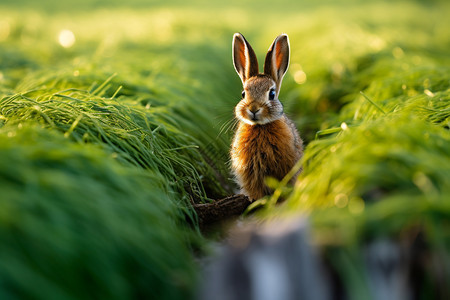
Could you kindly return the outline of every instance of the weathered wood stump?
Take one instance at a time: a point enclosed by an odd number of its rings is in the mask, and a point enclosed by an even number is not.
[[[332,300],[350,299],[356,295],[354,288],[350,291],[342,272],[325,254],[326,250],[310,242],[308,221],[301,218],[296,220],[281,220],[260,224],[240,224],[238,232],[231,235],[217,249],[217,253],[206,261],[198,299],[203,300],[278,300],[315,299]],[[398,300],[432,299],[422,297],[429,294],[434,299],[449,299],[448,279],[445,267],[445,255],[433,254],[423,241],[419,233],[408,239],[396,239],[381,237],[366,241],[361,249],[362,262],[348,261],[347,267],[352,268],[359,264],[364,270],[356,281],[360,284],[357,290],[360,299],[388,300],[393,299]],[[436,288],[430,291],[430,286]]]
[[[274,227],[257,227],[247,226],[241,231],[230,237],[229,243],[221,248],[219,253],[205,269],[199,300],[276,300],[315,299],[331,299],[332,290],[330,281],[323,269],[322,263],[314,248],[308,243],[308,232],[304,221],[270,224]]]

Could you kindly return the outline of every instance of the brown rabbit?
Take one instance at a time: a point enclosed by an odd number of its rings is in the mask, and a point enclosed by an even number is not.
[[[259,73],[257,58],[252,48],[243,35],[236,33],[233,39],[233,60],[234,66],[243,83],[242,99],[235,108],[235,115],[239,121],[232,145],[231,152],[232,170],[244,194],[253,199],[258,199],[272,192],[265,184],[265,178],[269,176],[281,180],[292,168],[303,155],[303,143],[294,124],[283,112],[283,107],[278,97],[282,80],[289,64],[289,42],[287,34],[282,34],[277,37],[269,49],[265,59],[264,73]]]

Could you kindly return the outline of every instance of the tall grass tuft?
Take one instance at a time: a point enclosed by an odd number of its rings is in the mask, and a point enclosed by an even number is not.
[[[144,170],[125,166],[97,146],[74,143],[56,131],[28,122],[7,125],[0,129],[0,183],[2,187],[0,221],[1,257],[0,262],[1,298],[77,299],[90,298],[126,299],[153,295],[162,299],[184,298],[189,295],[195,277],[194,266],[188,245],[195,241],[191,233],[181,227],[184,218],[176,205],[178,197],[166,183],[167,179],[162,175],[152,170]]]

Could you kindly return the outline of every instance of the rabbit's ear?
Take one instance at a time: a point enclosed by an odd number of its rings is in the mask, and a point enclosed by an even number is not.
[[[276,83],[277,87],[277,93],[279,91],[283,77],[287,70],[289,63],[289,57],[290,53],[289,40],[287,34],[280,34],[274,41],[269,49],[265,59],[264,70],[264,74],[271,76]]]
[[[239,33],[235,33],[233,39],[233,60],[234,66],[236,71],[240,77],[243,83],[249,78],[258,74],[259,72],[258,64],[256,56],[251,46],[246,40],[243,35]]]

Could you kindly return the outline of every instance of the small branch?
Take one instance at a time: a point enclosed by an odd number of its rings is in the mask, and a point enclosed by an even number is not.
[[[234,195],[223,199],[217,200],[213,203],[199,204],[194,204],[194,208],[198,216],[199,222],[201,225],[209,224],[229,218],[229,217],[241,215],[245,210],[251,203],[251,202],[247,196],[240,194],[238,195]]]

